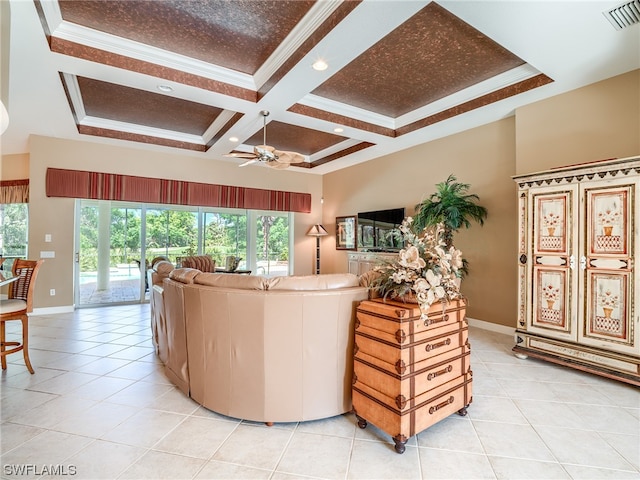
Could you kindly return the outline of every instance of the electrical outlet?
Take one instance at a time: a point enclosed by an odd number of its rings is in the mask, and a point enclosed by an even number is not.
[[[55,289],[50,289],[50,296],[55,296],[56,292]]]

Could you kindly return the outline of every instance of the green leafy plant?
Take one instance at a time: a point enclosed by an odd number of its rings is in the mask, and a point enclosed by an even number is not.
[[[436,192],[420,203],[415,206],[414,224],[416,229],[420,230],[429,226],[435,226],[442,223],[444,227],[443,237],[447,250],[453,246],[453,234],[462,227],[471,228],[471,220],[483,225],[488,213],[486,208],[477,204],[479,197],[475,194],[467,193],[471,185],[457,182],[455,177],[452,173],[447,180],[436,185]]]

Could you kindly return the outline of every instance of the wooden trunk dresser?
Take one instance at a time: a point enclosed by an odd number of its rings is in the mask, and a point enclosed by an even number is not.
[[[403,453],[409,438],[455,412],[463,416],[472,400],[472,373],[470,367],[470,346],[468,340],[468,326],[465,318],[466,304],[461,299],[444,306],[440,303],[432,305],[425,320],[417,304],[377,299],[362,301],[358,306],[355,328],[354,367],[352,398],[353,406],[360,428],[365,428],[368,421],[393,437],[396,452]]]

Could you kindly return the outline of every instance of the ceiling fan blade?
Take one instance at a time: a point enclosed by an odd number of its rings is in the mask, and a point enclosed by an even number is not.
[[[239,167],[242,167],[247,166],[251,164],[259,162],[259,160],[255,158],[252,159],[247,161],[239,165]]]
[[[245,158],[252,159],[257,157],[254,153],[238,152],[232,152],[228,154],[223,155],[226,157],[239,158]]]
[[[267,161],[266,164],[270,167],[276,169],[285,169],[289,167],[289,163],[287,163],[281,162],[277,160],[270,160],[272,161]]]
[[[290,164],[291,163],[300,163],[304,161],[304,156],[296,152],[286,151],[281,151],[275,150],[274,153],[277,157],[278,162]]]

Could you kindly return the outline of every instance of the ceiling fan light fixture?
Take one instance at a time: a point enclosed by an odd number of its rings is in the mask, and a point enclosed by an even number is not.
[[[323,71],[327,69],[328,68],[328,64],[323,60],[322,59],[318,59],[313,63],[312,68],[317,71]]]

